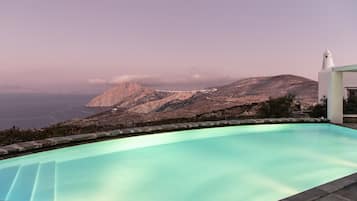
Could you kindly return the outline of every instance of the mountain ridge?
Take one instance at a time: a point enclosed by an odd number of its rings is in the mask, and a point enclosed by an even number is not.
[[[81,125],[112,125],[123,124],[128,125],[133,124],[171,119],[188,118],[197,118],[214,116],[216,118],[223,118],[230,117],[241,118],[256,115],[259,104],[272,98],[280,97],[288,94],[292,94],[296,96],[296,100],[300,103],[302,108],[305,109],[317,103],[317,95],[318,85],[316,81],[299,76],[289,75],[282,75],[246,78],[221,86],[209,88],[207,90],[187,91],[161,91],[145,87],[139,84],[128,83],[124,83],[120,86],[115,86],[114,89],[110,89],[97,97],[94,100],[104,100],[104,104],[99,101],[99,105],[107,104],[112,101],[107,112],[80,120],[70,122]],[[88,104],[93,106],[93,100]],[[119,93],[117,98],[115,93]]]

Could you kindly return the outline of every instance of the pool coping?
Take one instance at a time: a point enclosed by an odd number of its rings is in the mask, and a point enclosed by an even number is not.
[[[279,201],[357,201],[357,173],[355,173],[344,177],[313,188],[305,191]]]
[[[329,123],[329,120],[324,118],[269,118],[265,119],[257,119],[235,120],[230,120],[208,121],[185,123],[166,124],[155,126],[148,126],[131,128],[119,129],[110,131],[93,133],[73,135],[58,137],[48,138],[40,140],[30,141],[13,144],[10,145],[0,146],[0,160],[24,155],[66,147],[89,143],[100,141],[136,136],[152,134],[157,134],[165,132],[196,129],[228,126],[247,125],[270,124],[293,123]]]

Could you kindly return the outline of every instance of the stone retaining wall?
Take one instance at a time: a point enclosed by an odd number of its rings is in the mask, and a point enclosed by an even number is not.
[[[243,125],[266,124],[289,123],[328,123],[328,119],[310,118],[278,118],[274,119],[258,119],[236,120],[207,121],[203,122],[182,123],[159,125],[161,126],[150,126],[131,128],[121,129],[110,131],[85,134],[74,135],[62,137],[56,137],[39,140],[8,145],[0,147],[0,159],[3,159],[43,151],[64,147],[110,139],[119,138],[165,132],[170,131],[186,130],[193,129],[228,126]]]

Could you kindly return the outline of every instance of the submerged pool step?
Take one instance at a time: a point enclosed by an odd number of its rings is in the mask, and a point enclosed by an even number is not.
[[[3,200],[8,201],[30,201],[32,195],[33,189],[38,172],[39,167],[39,163],[35,163],[37,164],[33,164],[20,167],[20,168],[9,190],[5,199]]]
[[[55,197],[55,180],[56,162],[49,162],[40,165],[38,177],[36,183],[34,190],[32,200],[30,201],[53,201]]]
[[[52,161],[53,162],[42,163],[44,164],[37,163],[24,166],[16,166],[0,169],[0,201],[53,201],[55,197],[55,180],[56,162]]]
[[[1,201],[6,199],[6,197],[12,185],[17,174],[19,170],[20,166],[12,166],[14,167],[3,168],[5,169],[0,169],[0,199]]]

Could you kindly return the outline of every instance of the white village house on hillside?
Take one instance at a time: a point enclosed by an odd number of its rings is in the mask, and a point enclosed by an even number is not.
[[[318,93],[319,100],[322,100],[325,96],[327,99],[327,107],[328,118],[332,123],[336,123],[340,124],[343,123],[343,116],[344,118],[343,109],[343,98],[347,98],[350,96],[357,96],[357,65],[335,66],[332,56],[331,52],[328,50],[326,50],[323,55],[323,63],[322,68],[318,75],[319,88]]]

